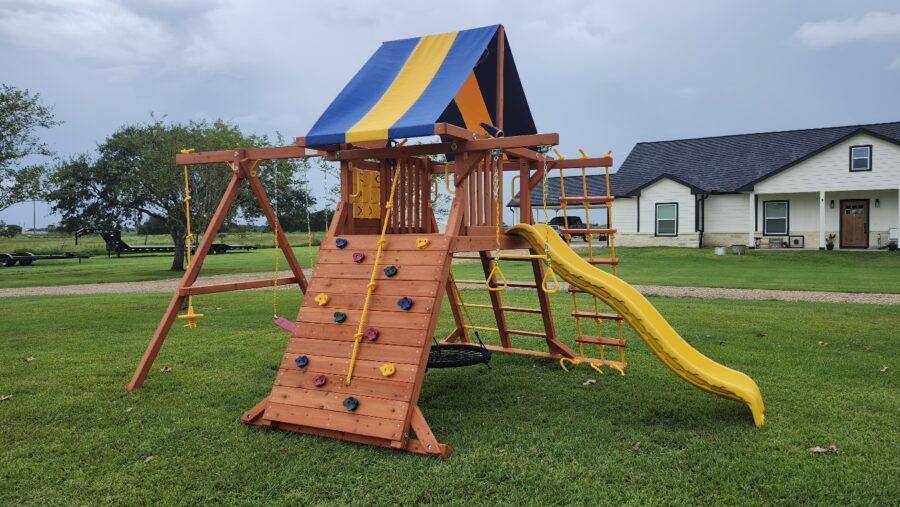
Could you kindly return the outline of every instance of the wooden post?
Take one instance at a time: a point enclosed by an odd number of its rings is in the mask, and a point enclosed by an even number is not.
[[[505,28],[500,24],[497,33],[497,65],[496,92],[495,119],[496,127],[502,130],[504,123],[503,113],[504,105],[504,80],[505,58]]]

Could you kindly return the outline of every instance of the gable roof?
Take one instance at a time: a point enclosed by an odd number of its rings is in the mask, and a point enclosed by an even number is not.
[[[696,193],[729,193],[750,190],[754,184],[857,134],[864,133],[900,145],[900,122],[735,135],[666,141],[637,143],[616,173],[616,195],[638,195],[643,188],[665,176],[691,188]]]
[[[316,122],[305,138],[307,146],[393,139],[433,135],[435,122],[445,122],[482,133],[481,121],[495,126],[495,106],[497,91],[497,44],[499,35],[504,37],[503,96],[504,131],[508,135],[535,134],[536,130],[505,33],[500,24],[485,27],[385,42],[381,46],[343,89]]]

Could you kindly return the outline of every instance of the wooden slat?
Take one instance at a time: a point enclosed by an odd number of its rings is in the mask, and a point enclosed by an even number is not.
[[[270,402],[263,417],[275,421],[355,434],[394,440],[399,440],[403,433],[403,422],[395,420],[358,415],[350,412],[342,413]]]
[[[622,316],[616,313],[612,313],[602,312],[599,313],[586,311],[580,311],[574,312],[574,310],[571,314],[572,317],[585,318],[596,318],[606,320],[621,320],[624,318]]]
[[[504,306],[500,308],[504,311],[520,313],[536,314],[540,314],[543,312],[538,308],[517,307],[509,306]]]
[[[371,278],[372,265],[346,264],[339,265],[333,264],[321,264],[316,266],[313,272],[314,277],[327,278],[337,280],[363,280],[367,282]],[[405,265],[400,267],[400,271],[396,277],[389,277],[379,268],[376,273],[376,280],[381,280],[394,282],[403,281],[434,281],[438,280],[442,265],[422,266]]]
[[[365,320],[365,325],[378,327],[387,325],[412,329],[418,329],[422,327],[426,327],[430,318],[429,314],[407,312],[397,307],[396,311],[369,311]],[[334,322],[333,313],[340,310],[329,308],[318,308],[306,307],[301,312],[297,320],[298,327],[308,323],[317,323],[322,324]],[[348,311],[344,312],[348,318],[338,326],[357,328],[362,311]]]
[[[308,389],[317,389],[312,382],[312,378],[318,374],[325,373],[328,379],[326,385],[331,392],[338,392],[348,395],[361,395],[392,400],[409,400],[413,387],[413,383],[401,382],[384,379],[372,379],[354,376],[349,387],[345,382],[346,376],[342,374],[330,374],[307,369],[298,369],[292,366],[292,369],[280,369],[275,381],[275,386],[292,387],[300,387]]]
[[[298,323],[291,336],[298,338],[325,339],[341,341],[352,341],[357,328],[334,323],[322,324]],[[409,329],[390,326],[376,326],[380,332],[377,342],[383,344],[413,346],[420,346],[431,339],[423,329]]]
[[[405,296],[414,297],[419,296],[434,297],[440,280],[428,281],[406,281],[400,280],[388,282],[377,282],[373,294],[388,296]],[[353,279],[349,280],[343,279],[335,279],[320,277],[313,277],[308,290],[310,294],[316,294],[320,292],[325,292],[329,294],[366,294],[368,279]]]
[[[618,265],[620,261],[618,258],[584,258],[588,263],[594,265]]]
[[[627,340],[614,338],[582,335],[578,335],[575,339],[576,342],[590,344],[623,347],[627,346]]]
[[[397,251],[385,250],[379,263],[380,269],[389,265],[397,265],[401,264],[423,266],[430,266],[443,263],[447,254],[446,250],[435,250],[429,248],[424,250],[401,250]],[[330,251],[327,255],[320,256],[317,264],[338,264],[343,265],[354,264],[352,260],[352,253],[361,251],[366,257],[360,265],[367,265],[370,269],[374,262],[375,249],[367,250],[353,249],[348,248],[337,252]]]
[[[415,239],[423,237],[430,239],[430,245],[425,251],[446,250],[451,238],[441,234],[391,234],[386,236],[385,251],[411,250],[416,251],[423,251],[416,246]],[[341,235],[340,237],[348,240],[348,245],[343,249],[336,248],[335,238],[329,238],[320,245],[320,250],[350,251],[351,255],[353,251],[374,251],[377,247],[378,235]]]
[[[560,231],[567,234],[615,234],[617,229],[613,228],[564,228]]]
[[[358,359],[384,362],[389,363],[400,363],[414,365],[418,364],[421,347],[409,346],[388,345],[382,343],[365,341],[361,343],[358,353]],[[287,353],[296,354],[308,354],[339,358],[347,358],[352,347],[352,342],[330,340],[312,339],[303,337],[291,338],[286,349]]]
[[[573,203],[605,203],[614,201],[615,198],[612,196],[573,196],[569,197],[560,197],[558,202]]]
[[[533,331],[521,330],[507,329],[507,333],[523,336],[529,336],[533,337],[546,338],[547,334],[543,332],[537,332]]]
[[[396,364],[396,373],[390,377],[384,377],[379,369],[386,361],[357,360],[352,378],[365,378],[403,382],[414,382],[416,366],[402,364]],[[347,355],[344,359],[305,354],[309,359],[309,365],[304,369],[331,375],[346,375],[349,364],[350,347],[347,348]],[[298,354],[284,354],[280,368],[285,369],[301,369],[296,367],[294,361]],[[366,344],[361,344],[362,348]]]
[[[329,383],[321,388],[309,389],[275,386],[270,396],[270,403],[275,403],[338,412],[343,414],[349,412],[341,403],[349,396],[339,392],[328,391]],[[355,415],[375,417],[387,419],[400,420],[404,419],[409,405],[407,402],[370,397],[362,395],[355,395],[360,404],[357,409],[351,413]]]
[[[182,296],[208,294],[215,293],[269,287],[274,286],[274,278],[265,279],[226,283],[221,284],[186,287],[179,287],[178,292]],[[296,277],[291,276],[278,279],[278,284],[282,286],[299,283]]]
[[[322,308],[315,300],[316,293],[310,293],[310,297],[304,298],[302,308],[329,309],[335,311],[361,311],[365,300],[365,294],[354,294],[326,293],[329,297],[328,303]],[[398,298],[394,296],[372,295],[369,304],[369,309],[377,311],[395,311],[400,310],[396,303]],[[430,313],[434,302],[434,297],[417,296],[414,300],[414,304],[407,313]]]

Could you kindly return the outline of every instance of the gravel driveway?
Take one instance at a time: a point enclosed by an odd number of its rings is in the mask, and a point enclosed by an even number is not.
[[[767,289],[750,289],[683,287],[648,285],[634,285],[638,290],[646,295],[723,299],[799,301],[837,303],[866,304],[883,304],[900,305],[900,294],[773,290]],[[154,281],[88,284],[24,288],[0,289],[0,297],[59,295],[110,294],[126,293],[173,292],[178,286],[179,279],[155,280]],[[271,272],[261,272],[201,277],[196,285],[214,284],[268,278],[272,276]],[[279,276],[287,277],[291,276],[291,271],[282,271]],[[304,274],[309,278],[311,270],[304,270]],[[285,291],[297,286],[284,286]],[[563,289],[568,287],[563,283]]]

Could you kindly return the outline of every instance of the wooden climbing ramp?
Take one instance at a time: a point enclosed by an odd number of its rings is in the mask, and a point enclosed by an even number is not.
[[[428,428],[417,404],[449,266],[449,238],[439,234],[395,234],[386,236],[368,312],[352,378],[347,382],[352,350],[377,250],[378,235],[346,235],[338,238],[328,235],[323,242],[308,290],[283,357],[270,395],[243,417],[245,422],[271,427],[435,455],[449,455],[450,447],[438,443]],[[403,299],[412,303],[407,310],[400,306]],[[336,245],[342,239],[343,249]]]

